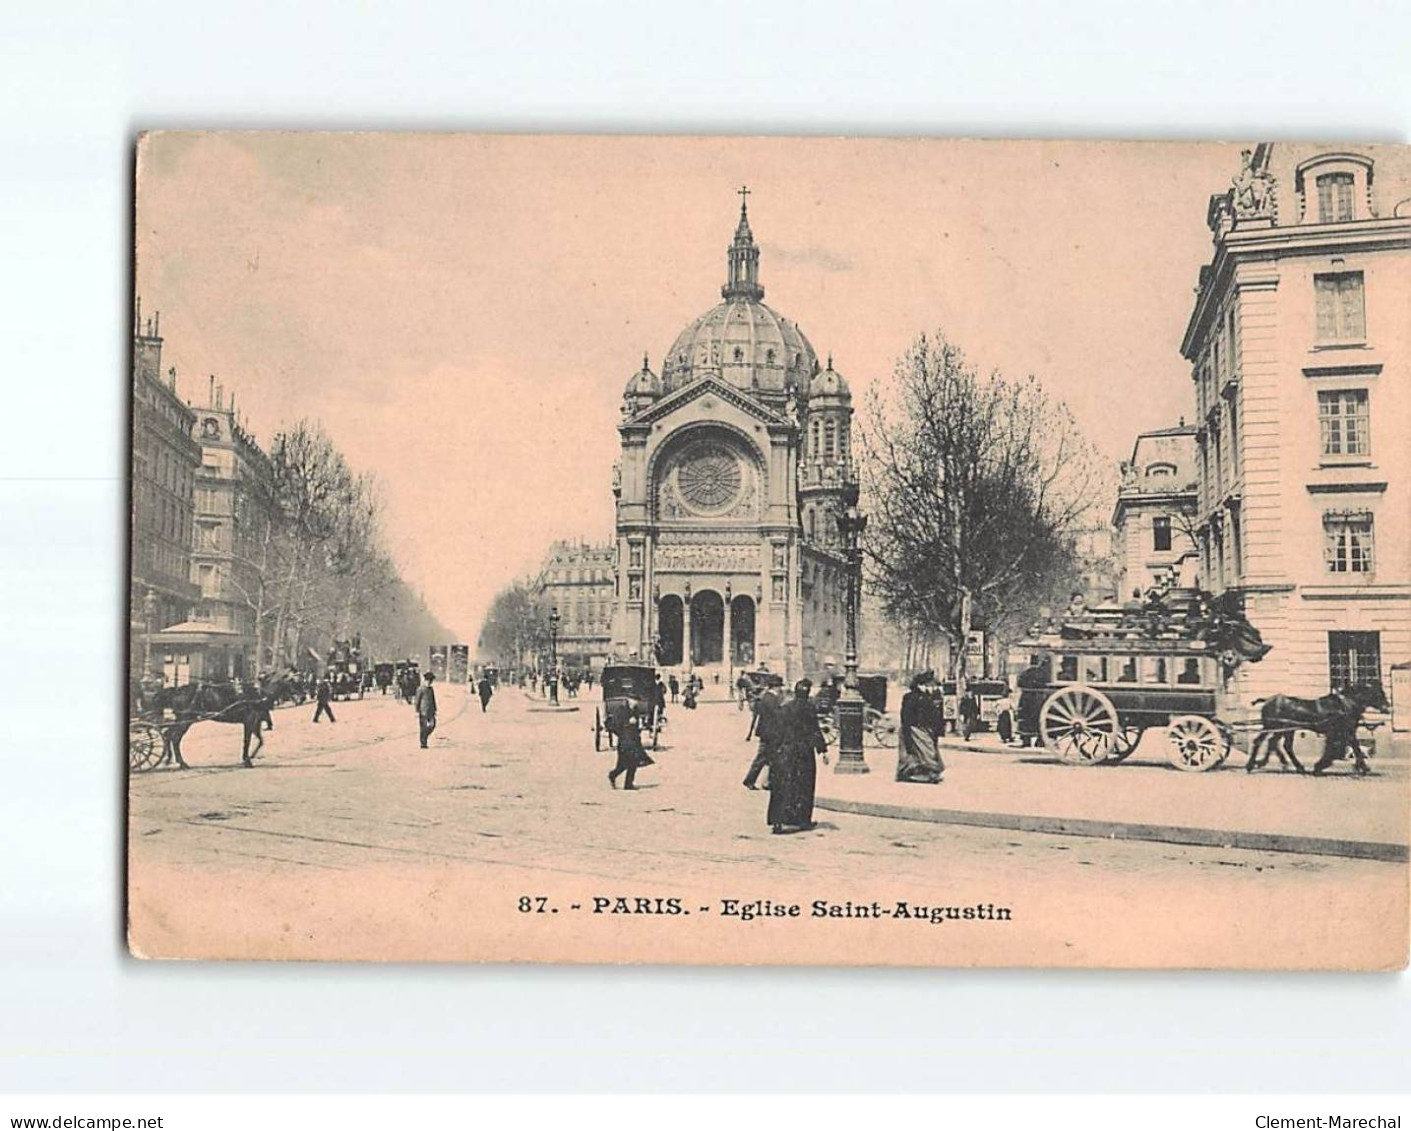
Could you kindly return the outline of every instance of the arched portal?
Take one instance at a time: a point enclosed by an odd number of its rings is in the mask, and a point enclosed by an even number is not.
[[[659,663],[663,666],[675,666],[681,664],[683,657],[683,601],[678,595],[668,594],[660,598],[657,609],[657,632],[661,649]]]
[[[700,590],[691,597],[691,630],[692,664],[696,666],[722,663],[723,657],[724,604],[720,594],[712,590]]]
[[[752,598],[746,595],[737,595],[731,602],[731,661],[734,666],[747,667],[753,665],[755,657],[755,604]]]

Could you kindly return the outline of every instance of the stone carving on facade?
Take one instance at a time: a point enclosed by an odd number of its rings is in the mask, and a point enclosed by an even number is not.
[[[719,572],[723,571],[752,572],[758,569],[758,548],[749,545],[727,544],[671,544],[658,546],[654,556],[654,566],[660,572]]]
[[[1241,172],[1233,179],[1232,204],[1237,219],[1253,219],[1272,218],[1275,179],[1267,170],[1254,168],[1253,151],[1246,149],[1241,152]]]

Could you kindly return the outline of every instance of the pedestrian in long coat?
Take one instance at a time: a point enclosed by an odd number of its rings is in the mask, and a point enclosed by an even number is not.
[[[775,686],[771,683],[755,701],[754,710],[755,714],[753,732],[758,740],[757,752],[742,783],[747,789],[756,789],[760,774],[769,767],[778,741],[778,717],[783,704]],[[766,787],[772,784],[772,772]]]
[[[482,708],[482,713],[487,712],[488,704],[493,694],[493,687],[488,678],[482,676],[477,685],[477,692]]]
[[[419,720],[420,746],[424,749],[428,747],[428,739],[436,727],[437,707],[433,684],[435,674],[429,671],[424,676],[425,684],[416,691],[414,706]]]
[[[1043,745],[1040,730],[1040,713],[1051,679],[1050,669],[1037,656],[1032,659],[1030,666],[1024,669],[1015,680],[1020,691],[1017,712],[1018,731],[1021,747]]]
[[[934,672],[928,670],[915,676],[901,702],[896,781],[932,784],[939,783],[945,768],[939,752],[937,737],[943,726],[941,711],[929,689],[935,678]]]
[[[822,755],[827,764],[827,745],[819,725],[815,707],[808,697],[813,685],[807,680],[801,680],[794,687],[794,698],[780,709],[776,719],[777,745],[772,752],[770,765],[771,785],[767,819],[775,834],[814,828],[812,813],[815,797],[817,768],[814,754]]]

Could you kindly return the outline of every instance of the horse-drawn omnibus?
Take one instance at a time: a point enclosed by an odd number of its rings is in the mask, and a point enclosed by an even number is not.
[[[1229,755],[1234,742],[1232,727],[1219,716],[1227,708],[1219,662],[1203,641],[1108,638],[1036,639],[1026,645],[1048,675],[1047,683],[1023,689],[1021,696],[1042,694],[1036,726],[1045,746],[1067,762],[1084,765],[1120,762],[1134,751],[1146,729],[1165,728],[1170,762],[1182,770],[1205,771],[1220,765]],[[1021,701],[1021,719],[1027,714]]]

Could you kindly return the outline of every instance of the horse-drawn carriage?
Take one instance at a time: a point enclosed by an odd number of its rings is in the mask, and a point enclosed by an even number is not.
[[[366,683],[359,638],[355,637],[351,640],[335,640],[327,655],[326,675],[329,680],[334,700],[361,699],[364,695]]]
[[[287,692],[287,678],[276,678],[257,685],[244,680],[200,681],[171,687],[139,686],[134,690],[128,729],[129,770],[141,773],[165,764],[186,768],[180,745],[187,731],[199,722],[213,722],[238,725],[243,728],[242,761],[248,767],[263,746],[262,729],[274,725],[270,712],[275,702]]]
[[[653,666],[645,664],[610,664],[603,668],[600,679],[604,705],[595,709],[594,730],[595,750],[601,750],[604,734],[611,747],[620,731],[620,725],[630,711],[636,710],[643,736],[651,732],[653,749],[658,747],[660,731],[664,721],[658,708],[657,673]]]
[[[378,662],[373,667],[373,681],[380,694],[386,695],[389,689],[393,687],[396,675],[396,665],[391,662]]]
[[[887,747],[895,745],[899,728],[899,720],[887,711],[887,677],[883,674],[859,674],[857,678],[858,690],[864,701],[864,742],[879,747]],[[844,676],[831,675],[821,680],[813,697],[821,731],[829,745],[837,743],[836,707],[844,686]]]
[[[1187,771],[1209,771],[1226,760],[1234,744],[1234,730],[1220,715],[1227,710],[1219,661],[1202,640],[1100,638],[1032,641],[1028,645],[1049,677],[1045,683],[1027,680],[1021,692],[1021,733],[1035,726],[1044,746],[1068,762],[1085,766],[1120,762],[1135,750],[1146,729],[1165,728],[1170,764]],[[1025,697],[1042,698],[1036,713],[1022,701]]]
[[[1021,737],[1036,737],[1066,761],[1082,765],[1112,764],[1130,756],[1146,730],[1164,730],[1169,762],[1184,771],[1206,771],[1222,765],[1236,745],[1236,734],[1253,735],[1247,768],[1254,769],[1261,750],[1289,755],[1296,769],[1302,769],[1292,751],[1293,734],[1303,729],[1326,737],[1318,773],[1349,747],[1357,757],[1359,771],[1366,771],[1356,732],[1364,711],[1387,706],[1379,683],[1374,681],[1339,689],[1317,700],[1271,695],[1256,716],[1233,700],[1229,680],[1238,664],[1259,661],[1269,650],[1243,615],[1238,595],[1173,589],[1152,592],[1140,609],[1086,611],[1066,619],[1059,630],[1027,642],[1035,661],[1017,680],[1020,689],[1019,718]]]

